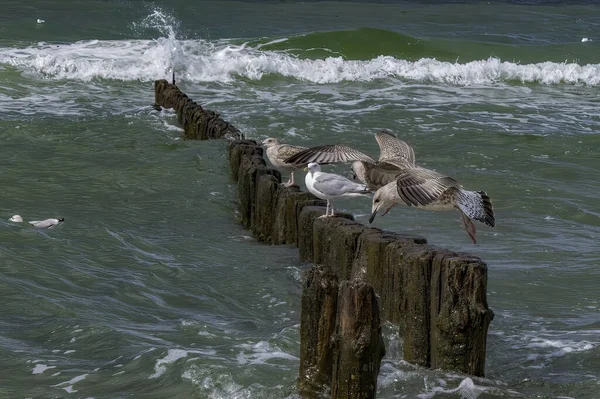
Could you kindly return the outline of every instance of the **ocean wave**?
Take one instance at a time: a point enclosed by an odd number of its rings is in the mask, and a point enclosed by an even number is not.
[[[73,80],[87,82],[94,80],[147,81],[163,78],[170,79],[174,70],[178,80],[194,83],[215,82],[228,83],[241,79],[259,81],[268,76],[280,77],[318,84],[333,84],[341,82],[364,82],[387,79],[398,79],[463,86],[518,82],[522,83],[600,85],[600,64],[584,64],[548,61],[535,63],[523,63],[504,61],[497,57],[485,58],[486,52],[476,52],[482,57],[459,63],[460,54],[445,50],[447,43],[431,42],[392,32],[374,29],[364,29],[334,32],[318,32],[286,38],[261,38],[242,43],[237,40],[181,40],[177,38],[178,20],[157,8],[139,23],[133,23],[134,30],[155,28],[162,37],[152,40],[91,40],[62,44],[39,43],[25,48],[0,48],[0,67],[11,67],[42,79],[59,80]],[[317,50],[321,57],[307,59],[300,55],[309,50]],[[360,49],[370,48],[367,53]]]
[[[423,58],[413,61],[387,56],[379,56],[369,60],[347,60],[342,57],[329,57],[321,59],[302,59],[294,55],[276,51],[264,51],[244,45],[234,45],[227,41],[211,42],[200,40],[178,40],[171,37],[153,40],[87,41],[55,45],[43,43],[25,48],[0,48],[0,63],[46,79],[89,81],[99,79],[127,81],[151,81],[161,78],[170,78],[174,68],[178,79],[195,83],[206,82],[231,82],[241,78],[257,81],[269,75],[279,76],[319,84],[328,84],[349,81],[364,82],[390,78],[464,86],[473,85],[491,85],[506,82],[553,84],[577,84],[595,86],[600,85],[600,64],[581,65],[574,63],[545,62],[530,64],[520,64],[501,60],[493,57],[464,63],[441,61],[431,58]]]

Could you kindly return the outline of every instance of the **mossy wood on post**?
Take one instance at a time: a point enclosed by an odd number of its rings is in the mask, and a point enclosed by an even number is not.
[[[331,398],[375,398],[379,370],[381,361],[385,353],[380,323],[379,308],[375,292],[370,284],[360,279],[344,280],[340,284],[337,305],[335,348],[333,355],[333,370],[331,386]]]
[[[333,361],[333,338],[335,334],[338,293],[338,277],[328,266],[315,265],[308,272],[303,285],[301,308],[301,324],[300,331],[301,339],[299,377],[298,384],[300,392],[307,396],[319,391],[328,389],[332,383]]]
[[[184,128],[184,137],[187,139],[196,139],[201,140],[222,138],[235,139],[243,139],[242,133],[232,125],[220,118],[219,114],[209,110],[204,109],[180,90],[175,84],[171,84],[166,80],[162,79],[154,81],[155,95],[155,108],[161,107],[174,109],[177,114],[178,122]]]

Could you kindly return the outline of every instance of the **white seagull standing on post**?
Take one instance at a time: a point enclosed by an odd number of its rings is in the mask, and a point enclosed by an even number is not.
[[[312,162],[307,165],[308,172],[305,178],[305,183],[308,190],[313,194],[319,198],[327,200],[326,214],[319,217],[321,218],[334,217],[333,199],[369,195],[370,191],[366,185],[356,183],[340,175],[322,172],[319,164]],[[328,212],[331,207],[331,213]]]

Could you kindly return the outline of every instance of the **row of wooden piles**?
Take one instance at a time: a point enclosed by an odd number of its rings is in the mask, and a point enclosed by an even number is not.
[[[233,178],[237,182],[241,223],[260,241],[274,245],[284,244],[298,247],[300,258],[313,263],[303,284],[301,319],[301,335],[299,389],[306,397],[325,390],[334,398],[375,398],[377,375],[385,351],[381,331],[381,320],[388,321],[398,326],[402,336],[403,357],[406,361],[426,367],[452,370],[478,376],[484,376],[487,329],[493,317],[486,298],[487,267],[479,258],[429,246],[424,238],[404,235],[367,227],[354,221],[352,215],[340,213],[336,218],[319,219],[325,212],[325,203],[309,193],[303,192],[297,187],[282,186],[280,172],[266,165],[261,147],[253,140],[241,140],[241,133],[229,124],[205,115],[217,115],[201,109],[174,86],[165,81],[156,81],[156,104],[175,109],[188,138],[227,137],[233,139],[229,145],[229,160]]]

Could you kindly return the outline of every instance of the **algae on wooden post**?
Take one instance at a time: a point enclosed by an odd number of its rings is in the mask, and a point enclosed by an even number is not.
[[[309,271],[303,286],[301,310],[300,347],[299,390],[305,394],[310,395],[323,390],[330,386],[331,382],[333,353],[332,338],[335,332],[338,294],[338,278],[328,267],[320,266],[313,266]]]
[[[298,215],[298,210],[305,206],[315,205],[319,205],[323,202],[311,193],[303,192],[296,186],[287,187],[280,185],[276,193],[275,206],[275,221],[273,227],[273,244],[297,244],[297,235],[298,227],[297,223]]]
[[[370,284],[361,280],[355,279],[350,281],[346,280],[340,283],[338,299],[336,330],[336,344],[334,354],[331,394],[331,398],[375,398],[377,386],[377,379],[381,361],[385,353],[380,323],[379,308],[375,292]]]
[[[325,206],[306,206],[299,212],[298,221],[298,244],[300,260],[313,262],[313,223],[318,217],[325,214]]]
[[[238,187],[241,221],[242,225],[247,228],[251,228],[253,215],[255,211],[255,203],[256,193],[255,184],[256,172],[258,168],[264,167],[265,163],[264,159],[255,154],[251,155],[246,154],[242,156],[239,168],[238,177]]]
[[[316,264],[324,264],[330,266],[337,274],[340,280],[350,279],[355,255],[358,237],[364,232],[365,228],[362,224],[355,222],[352,215],[347,213],[340,213],[341,217],[318,219],[313,223],[313,262]]]
[[[485,362],[487,331],[494,314],[488,307],[486,294],[487,282],[487,267],[484,262],[477,258],[452,254],[440,254],[433,262],[432,276],[431,327],[431,367],[458,371],[478,376],[485,376]]]
[[[280,177],[279,172],[273,169],[264,168],[265,173],[259,176],[257,174],[256,209],[252,224],[252,230],[253,234],[259,241],[267,243],[272,243],[272,238],[273,228],[276,216],[273,207],[274,201],[280,182]],[[277,176],[266,172],[277,173]]]
[[[263,148],[257,145],[255,141],[251,140],[245,140],[243,141],[234,141],[230,143],[229,150],[229,157],[230,167],[234,181],[238,181],[238,177],[239,169],[243,154],[244,155],[257,155],[262,158],[264,152]]]

